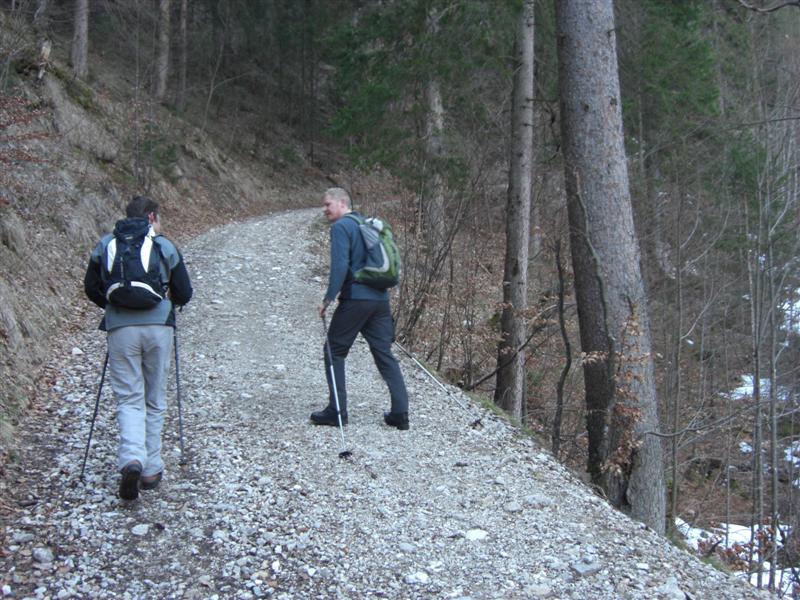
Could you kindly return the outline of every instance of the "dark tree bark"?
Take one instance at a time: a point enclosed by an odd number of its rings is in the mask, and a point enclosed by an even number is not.
[[[555,258],[558,277],[558,313],[559,327],[564,347],[565,362],[558,381],[556,391],[556,409],[553,420],[551,440],[551,450],[555,457],[559,456],[561,440],[561,429],[563,417],[564,397],[564,389],[566,380],[572,364],[572,352],[566,324],[564,301],[565,297],[565,284],[564,269],[561,258],[561,244],[559,239],[555,245]]]
[[[646,296],[641,275],[639,247],[634,229],[623,135],[614,20],[612,0],[561,0],[555,4],[557,29],[562,133],[571,246],[582,348],[585,354],[584,371],[590,445],[588,467],[594,481],[602,486],[612,503],[663,534],[665,526],[665,500],[661,442],[656,437],[643,432],[657,430],[657,406]]]
[[[188,0],[181,0],[179,18],[179,53],[178,76],[178,87],[176,95],[176,107],[178,111],[183,112],[186,108],[186,85],[188,54],[187,25],[188,15]]]
[[[525,0],[518,22],[515,45],[512,109],[512,141],[506,216],[506,248],[503,287],[503,307],[501,321],[502,336],[498,349],[498,374],[494,400],[515,418],[522,419],[525,407],[525,351],[522,347],[526,336],[526,321],[531,202],[533,173],[534,65],[534,0]]]
[[[158,102],[162,102],[165,98],[167,86],[169,67],[170,33],[170,0],[159,0],[158,39],[156,61],[156,75],[154,93],[154,97]]]
[[[74,22],[73,37],[71,51],[71,62],[74,74],[80,78],[85,78],[88,74],[88,30],[89,0],[76,0],[74,15]]]

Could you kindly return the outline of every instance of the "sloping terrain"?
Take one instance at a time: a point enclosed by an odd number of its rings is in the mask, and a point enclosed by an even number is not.
[[[410,362],[402,363],[411,398],[411,431],[401,433],[381,423],[389,399],[364,344],[357,343],[348,361],[349,415],[345,444],[354,456],[341,460],[339,431],[309,425],[308,414],[325,403],[321,324],[315,310],[324,291],[324,229],[317,210],[291,211],[213,229],[184,245],[183,250],[196,287],[196,297],[180,315],[178,333],[186,466],[182,468],[174,386],[165,434],[166,477],[160,487],[129,504],[116,498],[114,402],[105,388],[83,485],[78,479],[99,379],[105,340],[95,328],[100,311],[89,313],[70,341],[73,348],[53,369],[51,391],[21,429],[19,456],[6,475],[5,539],[2,544],[3,591],[19,597],[148,598],[622,598],[766,598],[734,577],[716,571],[608,506],[530,439],[458,393],[445,394]],[[481,426],[469,426],[480,415]]]
[[[44,362],[60,345],[59,331],[72,331],[86,307],[81,285],[87,257],[100,235],[110,230],[132,195],[149,194],[162,205],[162,219],[172,236],[181,240],[212,225],[288,207],[312,205],[327,183],[321,171],[301,161],[290,164],[271,156],[234,155],[220,147],[208,133],[175,116],[164,107],[144,104],[132,96],[133,89],[98,62],[96,79],[91,87],[71,77],[62,64],[55,60],[41,82],[35,83],[29,73],[11,96],[0,96],[0,311],[0,457],[9,450],[12,427],[37,394],[36,381],[42,379]],[[292,146],[291,139],[274,139],[275,145]]]

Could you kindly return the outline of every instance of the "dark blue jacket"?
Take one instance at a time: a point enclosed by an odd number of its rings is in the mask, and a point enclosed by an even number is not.
[[[328,288],[324,299],[328,302],[335,300],[337,296],[342,300],[348,299],[359,300],[389,300],[389,294],[387,290],[379,290],[353,280],[353,273],[364,267],[366,263],[366,250],[357,221],[343,216],[332,224],[330,228],[330,271]]]

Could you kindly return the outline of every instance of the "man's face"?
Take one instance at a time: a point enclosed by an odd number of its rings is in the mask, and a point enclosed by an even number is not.
[[[332,223],[336,221],[349,211],[346,202],[327,196],[323,197],[323,212],[327,220]]]

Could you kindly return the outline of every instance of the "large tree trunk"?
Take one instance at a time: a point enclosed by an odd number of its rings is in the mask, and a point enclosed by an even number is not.
[[[512,142],[506,216],[506,247],[503,289],[503,306],[501,322],[502,337],[498,350],[498,369],[495,402],[516,418],[521,419],[524,413],[525,389],[525,352],[522,348],[526,335],[526,323],[528,267],[532,182],[533,174],[534,18],[534,0],[525,0],[518,22],[515,46],[512,110]]]
[[[186,85],[188,54],[187,27],[188,11],[188,0],[181,0],[179,19],[179,60],[178,87],[176,95],[176,107],[179,112],[185,111],[186,107]]]
[[[158,41],[156,61],[156,76],[154,94],[155,98],[158,102],[162,102],[165,98],[167,86],[169,66],[170,34],[170,0],[159,0]]]
[[[75,7],[73,37],[71,51],[71,61],[74,74],[80,78],[85,78],[88,73],[88,30],[89,0],[76,0]]]
[[[445,243],[446,232],[444,208],[444,179],[441,173],[442,161],[444,154],[443,134],[444,128],[444,110],[440,84],[436,77],[431,76],[426,85],[427,112],[426,117],[426,151],[428,159],[430,173],[425,202],[422,208],[425,219],[428,247],[431,256],[435,256]],[[439,13],[435,8],[431,8],[426,18],[426,29],[429,35],[434,36],[438,31],[438,25]]]
[[[561,119],[570,235],[581,338],[584,354],[584,370],[590,446],[589,467],[593,480],[601,484],[611,501],[662,534],[665,526],[665,504],[662,448],[658,438],[645,432],[657,429],[657,408],[647,303],[640,268],[640,256],[633,220],[624,146],[612,0],[560,0],[556,5]]]

